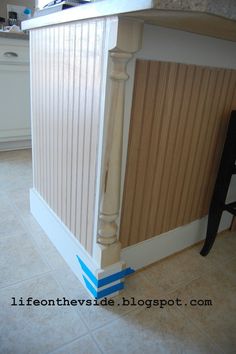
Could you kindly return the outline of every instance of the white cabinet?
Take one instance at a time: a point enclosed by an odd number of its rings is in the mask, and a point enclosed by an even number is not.
[[[29,40],[2,38],[0,36],[0,150],[6,150],[31,147],[30,120],[30,84],[29,61]]]

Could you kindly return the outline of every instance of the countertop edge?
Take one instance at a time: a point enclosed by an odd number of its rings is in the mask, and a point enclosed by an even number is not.
[[[22,29],[25,30],[31,29],[69,22],[77,21],[95,18],[113,16],[133,12],[145,10],[152,9],[154,8],[153,4],[153,0],[139,0],[138,2],[123,0],[110,0],[107,3],[107,0],[97,2],[78,6],[48,15],[33,18],[27,21],[22,22]]]
[[[211,0],[200,0],[196,1],[188,0],[184,1],[180,0],[175,1],[171,0],[166,1],[160,0],[128,0],[130,1],[124,0],[105,0],[78,6],[65,10],[42,16],[36,17],[22,23],[22,29],[26,30],[70,22],[79,21],[88,19],[128,14],[137,12],[137,18],[139,11],[152,10],[183,12],[202,13],[214,16],[218,16],[230,21],[236,21],[236,5],[224,6],[219,6]]]

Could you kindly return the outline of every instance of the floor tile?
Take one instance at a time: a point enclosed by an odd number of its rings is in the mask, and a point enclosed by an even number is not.
[[[72,307],[38,307],[10,306],[11,297],[22,298],[30,297],[52,299],[64,297],[78,299],[90,299],[89,295],[58,253],[29,211],[29,189],[32,185],[31,149],[22,151],[0,152],[0,245],[1,249],[0,272],[0,301],[1,305],[0,314],[0,352],[6,354],[49,354],[77,353],[81,354],[114,353],[163,353],[192,354],[203,353],[230,354],[235,352],[236,316],[236,233],[226,233],[218,236],[208,257],[200,257],[199,252],[202,245],[198,245],[168,258],[132,275],[126,279],[124,292],[114,298],[115,307],[88,306]],[[180,298],[184,305],[161,309],[157,307],[148,308],[151,299],[165,299]],[[189,299],[209,299],[213,301],[213,306],[189,306]],[[142,300],[143,306],[121,306],[123,298],[130,301]],[[87,327],[92,333],[88,334]]]
[[[19,188],[24,188],[29,190],[32,186],[32,177],[28,176],[19,176],[16,172],[15,174],[11,174],[11,176],[9,177],[1,174],[0,177],[0,181],[1,189],[4,189],[6,193],[7,192],[10,191],[15,188],[16,184]]]
[[[33,216],[33,215],[28,212],[25,212],[20,214],[20,218],[28,232],[29,232],[33,235],[37,233],[39,233],[43,232],[42,228],[41,227]]]
[[[4,193],[0,193],[0,233],[4,228],[5,223],[12,223],[17,222],[19,223],[18,219],[18,215],[15,212],[13,207],[9,204],[8,198],[5,197]]]
[[[94,337],[104,353],[109,354],[135,353],[136,354],[146,353],[151,354],[173,354],[195,354],[199,353],[203,354],[216,353],[220,353],[219,349],[205,336],[200,333],[197,328],[183,317],[180,312],[174,309],[156,309],[138,309],[126,315],[119,320],[99,329],[94,332]]]
[[[1,160],[0,158],[1,178],[6,178],[10,179],[13,176],[17,176],[17,175],[22,178],[31,177],[32,177],[32,164],[30,160],[19,160],[21,159],[13,160]]]
[[[49,354],[101,354],[101,352],[95,343],[91,336],[88,335],[83,337],[82,338],[77,340],[72,343],[68,344],[69,345],[64,346],[58,350],[57,350]]]
[[[4,231],[8,228],[12,228],[14,227],[10,225],[18,225],[22,224],[20,223],[18,215],[15,213],[14,209],[10,208],[9,209],[2,212],[1,210],[0,213],[0,235],[1,233],[2,232],[6,232]]]
[[[65,295],[50,274],[37,278],[0,290],[1,311],[0,334],[0,352],[6,354],[44,354],[54,350],[59,347],[86,334],[87,330],[79,317],[77,312],[70,307],[64,306],[11,306],[12,301],[12,297],[15,297],[17,302],[21,297],[25,300],[29,297],[33,297],[33,299],[62,299]]]
[[[34,240],[35,241],[37,250],[43,255],[44,259],[48,262],[46,263],[50,265],[51,269],[57,269],[57,268],[66,266],[66,264],[63,258],[51,242],[47,236],[43,231],[36,231],[38,232],[33,232],[31,233]]]
[[[193,279],[198,277],[204,272],[208,272],[213,268],[213,264],[208,259],[201,256],[196,248],[191,248],[184,251],[165,259],[154,264],[148,267],[144,272],[147,279],[154,285],[155,285],[158,291],[167,293],[174,290]]]
[[[236,343],[236,339],[235,335],[236,331],[236,258],[227,263],[220,265],[212,272],[208,273],[184,286],[171,295],[182,299],[183,303],[188,304],[178,308],[189,318],[204,332],[208,334],[219,347],[226,353],[235,353]],[[191,299],[201,300],[201,306],[190,306],[190,301]],[[209,299],[213,304],[210,306],[204,306],[204,301]]]
[[[20,151],[4,152],[0,152],[0,180],[1,190],[8,191],[17,187],[30,188],[32,185],[32,166],[31,155],[28,150],[24,151],[22,150]]]
[[[155,296],[156,289],[152,287],[145,277],[140,273],[138,273],[127,278],[125,284],[125,290],[119,295],[114,298],[115,306],[93,306],[89,307],[85,306],[75,307],[79,312],[90,329],[94,329],[116,320],[121,316],[129,312],[134,310],[134,306],[120,306],[122,296],[129,300],[134,294],[138,298],[144,299],[151,296]],[[53,273],[55,277],[59,282],[65,290],[70,298],[79,299],[88,299],[90,298],[87,292],[79,281],[68,267],[64,267],[58,270]]]
[[[31,149],[23,149],[21,150],[3,151],[0,152],[0,161],[9,161],[14,160],[21,161],[26,159],[27,161],[31,161],[32,156],[32,152]]]
[[[30,212],[30,192],[28,188],[22,187],[15,187],[8,191],[9,202],[10,201],[12,205],[16,208],[16,212],[21,215],[22,214],[29,214]]]
[[[19,218],[19,214],[18,216],[14,209],[9,209],[9,211],[5,213],[1,214],[0,219],[0,236],[1,238],[15,235],[21,234],[25,232],[25,230],[24,226]]]
[[[33,276],[44,273],[50,270],[50,269],[45,263],[40,256],[35,247],[28,234],[21,229],[16,232],[9,233],[8,236],[2,237],[0,239],[1,258],[0,259],[0,287],[4,287],[12,284],[26,279]]]
[[[208,261],[213,262],[215,263],[213,264],[221,264],[228,261],[230,259],[236,257],[236,232],[224,232],[217,236],[214,244],[209,254],[205,257]],[[203,245],[203,243],[200,244],[195,246],[196,251],[199,253]]]

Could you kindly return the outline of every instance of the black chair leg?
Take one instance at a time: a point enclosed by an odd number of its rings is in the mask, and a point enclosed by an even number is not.
[[[222,206],[217,205],[219,206],[214,206],[209,210],[208,221],[206,237],[203,248],[202,249],[200,253],[203,256],[207,256],[211,249],[213,245],[217,235],[218,229],[223,211]]]
[[[225,205],[228,190],[232,176],[236,171],[235,163],[236,159],[236,111],[232,111],[228,127],[226,138],[218,172],[211,202],[208,217],[207,233],[204,245],[200,253],[202,256],[206,256],[211,249],[214,243],[217,234],[220,221],[223,211],[226,210],[233,215],[235,215],[234,205],[231,203]]]

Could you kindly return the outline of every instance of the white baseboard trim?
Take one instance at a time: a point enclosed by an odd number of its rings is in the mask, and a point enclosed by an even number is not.
[[[8,141],[0,142],[0,151],[7,151],[16,150],[27,149],[31,148],[31,139],[29,138],[30,139],[18,140],[12,141]]]
[[[122,249],[121,254],[121,260],[125,262],[127,266],[128,266],[135,270],[142,268],[158,261],[195,244],[205,239],[207,224],[207,217],[205,217],[189,224],[185,225],[142,242]],[[232,217],[228,212],[224,212],[220,223],[219,232],[221,232],[230,228]]]
[[[123,249],[121,253],[121,261],[108,267],[101,269],[65,225],[61,221],[58,217],[50,208],[35,189],[30,189],[30,207],[33,215],[63,258],[91,296],[98,299],[106,297],[114,296],[120,292],[124,286],[124,278],[135,270],[142,268],[168,256],[184,249],[204,239],[207,225],[207,217],[196,221],[145,241]],[[231,224],[232,216],[227,213],[223,213],[219,231],[220,232],[229,228]]]
[[[30,206],[31,212],[46,234],[61,255],[88,292],[89,295],[97,299],[101,299],[105,297],[116,296],[124,286],[124,277],[133,271],[129,269],[126,269],[123,262],[119,262],[103,269],[99,268],[92,258],[65,225],[61,221],[55,213],[51,209],[35,189],[30,189]]]

